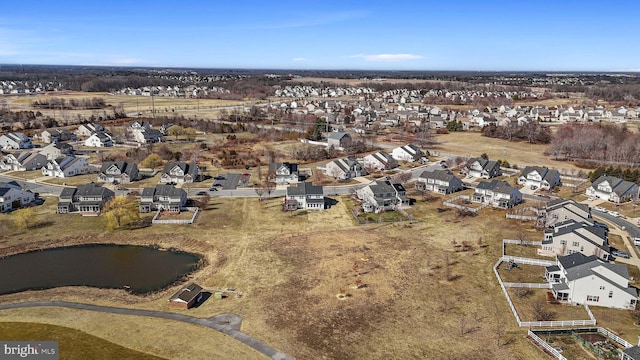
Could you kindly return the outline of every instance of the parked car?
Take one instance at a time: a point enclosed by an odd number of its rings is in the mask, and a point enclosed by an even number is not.
[[[633,240],[633,244],[637,246],[640,246],[640,237],[634,237]]]
[[[222,187],[222,184],[218,183],[215,183],[211,186],[216,187]]]
[[[614,217],[620,217],[620,214],[618,212],[614,211],[608,211],[608,214]]]
[[[630,256],[627,252],[618,250],[613,250],[611,253],[613,256],[627,259],[631,257]]]
[[[200,191],[195,194],[198,196],[202,196],[207,194],[207,192],[205,191]]]
[[[225,176],[221,175],[218,175],[214,176],[214,179],[217,180],[224,180],[226,179]]]
[[[218,189],[214,187],[213,187],[208,190],[212,191],[218,191]]]
[[[597,211],[603,212],[607,212],[607,209],[603,207],[594,207],[593,209]]]
[[[595,197],[594,196],[590,196],[588,199],[588,201],[594,201],[595,199]]]
[[[594,226],[602,228],[606,230],[608,230],[608,226],[607,224],[596,221],[593,221]]]

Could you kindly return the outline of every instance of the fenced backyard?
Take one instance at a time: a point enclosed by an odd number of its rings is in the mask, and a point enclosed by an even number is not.
[[[471,212],[475,213],[490,205],[487,203],[475,203],[471,201],[471,197],[467,195],[459,195],[454,197],[443,202],[443,206]]]
[[[570,359],[579,357],[586,349],[601,358],[614,359],[619,359],[619,349],[629,348],[633,345],[607,329],[600,327],[588,327],[586,328],[564,329],[534,330],[528,330],[528,337],[532,342],[557,359]]]
[[[506,213],[506,219],[514,219],[526,221],[537,221],[542,214],[541,210],[534,207],[522,207],[511,210]]]
[[[181,225],[188,224],[192,224],[195,220],[199,212],[199,207],[188,207],[183,209],[182,209],[180,213],[161,210],[157,211],[152,220],[152,224],[177,224]]]

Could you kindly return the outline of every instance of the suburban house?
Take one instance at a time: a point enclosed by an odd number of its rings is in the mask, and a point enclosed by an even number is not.
[[[368,155],[363,158],[363,164],[365,169],[384,170],[389,170],[398,167],[398,161],[389,154],[383,151],[379,151]]]
[[[127,133],[137,142],[142,144],[149,143],[154,143],[162,141],[163,135],[160,130],[152,129],[151,125],[145,121],[137,120],[129,123],[127,129]]]
[[[49,129],[45,130],[40,134],[40,138],[43,142],[48,144],[63,141],[75,140],[75,135],[68,130],[64,128],[60,128],[56,129]]]
[[[433,170],[426,170],[421,173],[417,180],[415,186],[417,190],[425,191],[429,191],[441,194],[450,194],[464,189],[464,187],[461,180],[454,175],[449,169],[435,169]]]
[[[288,186],[286,190],[286,195],[283,204],[284,210],[288,210],[291,211],[299,209],[316,210],[323,210],[325,206],[323,187],[314,185],[308,182],[297,183],[295,186]]]
[[[282,184],[297,183],[299,180],[298,165],[291,163],[285,162],[283,163],[270,163],[268,169],[268,181],[273,182],[277,184]]]
[[[489,160],[481,158],[473,158],[468,160],[461,170],[463,174],[471,177],[487,179],[502,175],[499,162]]]
[[[411,205],[409,199],[406,195],[406,189],[400,184],[393,184],[389,181],[376,180],[378,181],[373,181],[366,186],[356,191],[356,194],[359,199],[363,201],[362,207],[365,212],[373,212],[377,213],[389,210],[394,210],[399,207]]]
[[[331,161],[324,166],[324,174],[342,180],[348,179],[356,177],[368,175],[363,165],[354,159],[346,158]]]
[[[582,204],[570,199],[557,199],[547,203],[544,212],[545,227],[552,227],[557,223],[568,221],[568,220],[576,222],[583,222],[593,226],[593,220],[591,214],[591,209],[588,204]]]
[[[575,253],[567,256],[559,257],[556,264],[545,268],[545,279],[552,284],[552,293],[556,300],[578,306],[583,304],[621,309],[635,309],[638,297],[638,290],[629,285],[629,276],[626,264],[614,264],[605,262],[594,256],[586,256],[580,253]]]
[[[198,303],[202,301],[203,295],[203,288],[195,283],[192,283],[184,287],[177,291],[169,300],[171,306],[182,309],[188,309],[194,306]]]
[[[580,253],[589,256],[594,255],[606,261],[609,260],[611,250],[609,246],[607,230],[605,228],[581,222],[577,222],[570,220],[557,223],[551,228],[545,230],[541,247],[538,251],[538,255],[549,256],[563,256],[575,253]]]
[[[513,187],[505,181],[493,180],[491,182],[481,181],[476,188],[471,201],[490,204],[491,206],[501,208],[511,208],[518,204],[522,201],[522,194],[517,188]]]
[[[160,183],[171,183],[175,184],[184,183],[192,183],[198,180],[198,174],[199,170],[198,166],[194,163],[188,163],[180,161],[168,161],[165,165],[162,173],[160,179]]]
[[[179,213],[186,204],[187,200],[187,192],[183,189],[177,188],[173,185],[159,184],[154,188],[143,188],[140,198],[140,202],[139,211],[144,213],[153,211],[162,210]]]
[[[350,146],[352,142],[352,138],[351,137],[348,133],[342,132],[334,132],[329,135],[327,140],[328,146],[333,146],[337,148],[344,148]]]
[[[74,133],[77,137],[86,138],[92,135],[93,134],[98,133],[105,132],[105,128],[102,125],[93,123],[86,123],[88,124],[83,124],[78,127],[74,132]]]
[[[424,152],[414,145],[408,144],[403,146],[397,147],[392,150],[391,156],[398,161],[413,162],[418,160],[425,155]]]
[[[47,162],[46,156],[34,151],[22,151],[11,154],[7,154],[0,162],[0,170],[5,171],[28,171],[41,169]]]
[[[59,197],[59,202],[57,208],[57,213],[62,214],[74,212],[78,212],[84,215],[98,215],[100,212],[104,204],[115,196],[114,192],[106,188],[100,186],[93,183],[81,185],[75,188],[67,187],[63,189]]]
[[[90,172],[91,168],[86,159],[72,156],[65,157],[62,157],[57,159],[49,160],[44,167],[41,168],[43,176],[48,176],[53,177],[64,178],[73,176],[86,174]]]
[[[538,188],[548,190],[561,185],[560,175],[559,171],[537,166],[526,166],[518,178],[517,183],[520,185],[529,186],[534,189]]]
[[[35,194],[29,190],[24,190],[16,181],[12,181],[7,183],[0,183],[0,212],[3,212],[16,209],[31,203],[35,200]]]
[[[20,149],[26,149],[34,147],[30,138],[23,133],[19,132],[10,132],[12,133],[5,134],[0,136],[0,146],[3,150]]]
[[[45,156],[48,160],[54,159],[65,156],[74,156],[74,149],[70,144],[62,142],[57,143],[52,143],[40,149],[39,153]]]
[[[123,161],[109,161],[103,163],[97,178],[99,182],[116,183],[128,183],[139,179],[139,171],[136,163]]]
[[[113,142],[112,137],[108,134],[104,132],[99,132],[91,135],[84,141],[84,145],[88,147],[109,147],[113,146]]]
[[[593,196],[616,203],[638,199],[639,191],[638,184],[615,177],[603,175],[593,182],[591,186],[587,188],[586,193],[587,196]]]

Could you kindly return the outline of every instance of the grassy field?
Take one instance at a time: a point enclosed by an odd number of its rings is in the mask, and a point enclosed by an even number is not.
[[[0,322],[0,338],[5,341],[27,341],[31,340],[44,341],[58,341],[59,347],[59,358],[70,360],[76,359],[80,360],[89,359],[125,359],[158,360],[163,358],[126,348],[78,330],[59,326],[37,323]]]

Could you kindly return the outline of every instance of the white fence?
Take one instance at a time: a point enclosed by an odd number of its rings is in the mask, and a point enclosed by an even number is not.
[[[454,204],[455,200],[463,199],[467,201],[470,201],[470,197],[467,195],[458,195],[444,202],[443,203],[444,206],[472,212],[477,212],[486,207],[490,205],[487,203],[480,204],[478,207],[470,207],[462,205]]]
[[[532,221],[536,221],[541,215],[541,211],[534,207],[523,207],[510,211],[506,213],[506,218],[511,219],[525,220]],[[537,215],[522,215],[527,212],[532,212]]]
[[[179,219],[181,220],[175,219],[165,220],[157,219],[160,217],[162,210],[158,210],[154,216],[152,220],[152,224],[177,224],[181,225],[188,224],[192,224],[197,216],[199,211],[199,207],[188,207],[182,210],[193,211],[193,216],[189,219]]]
[[[551,289],[553,284],[549,283],[510,283],[504,282],[504,286],[508,288],[538,288]]]
[[[607,337],[617,342],[626,348],[632,347],[633,345],[615,334],[605,329],[605,328],[600,327],[596,330],[598,330],[598,332]]]
[[[574,320],[552,321],[536,321],[522,322],[511,300],[506,287],[517,287],[517,283],[503,283],[503,282],[498,272],[499,265],[505,261],[512,261],[519,264],[526,264],[540,266],[549,266],[556,265],[556,261],[550,261],[509,256],[502,256],[494,266],[494,272],[511,310],[520,328],[521,327],[544,327],[585,326],[596,325],[596,320],[592,313],[586,304],[584,304],[585,309],[589,317],[589,320]],[[524,287],[537,288],[550,288],[551,284],[526,283]]]
[[[521,240],[507,239],[503,239],[503,244],[512,244],[530,246],[541,246],[543,242],[539,241],[533,241]]]
[[[528,336],[536,343],[544,348],[556,358],[560,360],[567,360],[559,351],[551,346],[546,342],[543,340],[530,330],[528,330]]]

